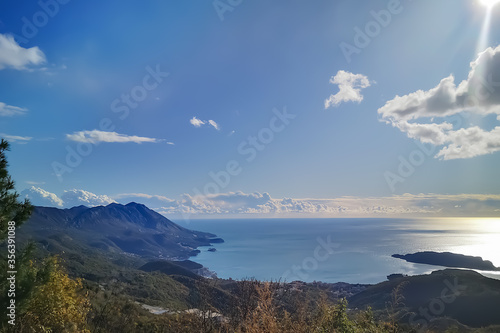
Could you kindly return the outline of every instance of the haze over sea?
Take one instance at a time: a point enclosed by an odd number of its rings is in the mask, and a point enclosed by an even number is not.
[[[300,280],[307,282],[318,281],[328,282],[373,283],[384,281],[389,274],[400,273],[412,275],[429,273],[444,267],[409,263],[400,259],[392,258],[391,254],[404,254],[422,251],[452,252],[467,255],[481,256],[485,260],[490,260],[496,267],[500,266],[500,219],[461,218],[401,219],[278,219],[194,220],[187,223],[177,222],[191,229],[212,232],[226,241],[222,244],[215,244],[216,252],[209,252],[207,248],[200,248],[201,252],[198,256],[191,259],[216,272],[219,277],[238,279],[254,277],[263,280],[285,279],[289,281]],[[323,249],[315,250],[323,243],[329,243],[334,243],[332,254]],[[500,272],[479,272],[485,276],[500,279]]]

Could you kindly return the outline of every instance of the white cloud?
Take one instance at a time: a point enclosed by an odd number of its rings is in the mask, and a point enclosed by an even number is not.
[[[8,105],[2,102],[0,102],[0,116],[9,116],[22,115],[26,113],[27,110],[28,109],[19,107]]]
[[[102,142],[113,143],[129,143],[129,142],[141,144],[142,143],[154,143],[163,142],[164,140],[157,139],[153,138],[134,136],[125,135],[114,132],[108,132],[97,130],[90,131],[81,131],[66,135],[66,138],[73,141],[80,142],[90,143],[94,144]],[[174,143],[168,142],[169,145]]]
[[[370,86],[370,82],[368,78],[361,74],[354,74],[346,71],[340,70],[335,76],[330,78],[330,83],[338,85],[339,89],[338,93],[329,97],[329,98],[325,100],[325,109],[338,106],[343,102],[356,102],[360,103],[363,99],[363,95],[361,94],[361,90]]]
[[[75,189],[65,191],[60,198],[55,194],[38,187],[33,186],[30,188],[25,190],[20,193],[21,197],[29,199],[33,205],[40,206],[64,208],[71,208],[77,206],[84,205],[88,207],[93,207],[103,205],[107,205],[111,203],[117,202],[106,195],[97,195],[87,191]]]
[[[265,205],[272,200],[269,194],[265,192],[262,194],[257,192],[248,194],[247,194],[240,191],[236,192],[223,193],[201,197],[200,196],[192,197],[185,195],[184,198],[184,204],[190,203],[192,207],[207,211],[232,213],[239,212],[244,212],[250,209],[259,209],[260,206]]]
[[[202,126],[207,125],[207,124],[213,127],[217,130],[220,130],[220,125],[216,122],[214,120],[210,120],[206,121],[207,120],[201,120],[194,116],[191,120],[190,118],[190,122],[194,127],[199,128]]]
[[[3,34],[0,34],[0,70],[6,68],[13,68],[19,70],[27,69],[33,65],[40,65],[46,62],[45,54],[37,47],[32,47],[28,49],[19,46],[12,36]]]
[[[24,144],[31,140],[32,138],[33,137],[16,136],[0,133],[0,137],[3,138],[8,141],[14,143],[19,143]]]
[[[37,206],[56,207],[63,207],[63,201],[55,194],[44,190],[38,187],[33,186],[30,188],[25,190],[20,193],[21,197],[29,199],[33,205]]]
[[[485,195],[471,194],[449,195],[427,194],[413,195],[409,194],[387,197],[343,197],[328,199],[294,198],[273,198],[267,193],[257,193],[230,192],[213,195],[199,196],[183,195],[181,199],[175,202],[169,198],[169,205],[156,210],[168,216],[179,215],[183,217],[190,216],[206,217],[211,215],[232,216],[236,217],[250,214],[255,216],[296,217],[302,216],[319,217],[375,217],[379,216],[398,217],[453,216],[497,216],[495,210],[500,208],[500,195]]]
[[[496,127],[492,130],[488,132],[476,126],[473,127],[465,128],[449,132],[447,141],[449,144],[437,153],[436,157],[441,157],[446,160],[464,158],[470,158],[500,151],[500,127]]]
[[[341,198],[339,199],[295,199],[289,198],[277,199],[273,198],[267,193],[254,193],[248,194],[241,192],[231,192],[213,195],[201,196],[196,196],[184,195],[183,199],[179,201],[179,207],[183,213],[198,215],[211,215],[215,214],[230,215],[250,214],[255,215],[268,215],[287,216],[309,214],[319,216],[333,216],[344,213],[349,210],[350,214],[358,213],[358,207],[349,203],[350,199]]]
[[[212,126],[217,130],[220,130],[220,128],[218,124],[214,121],[212,120],[208,120],[208,123]]]
[[[489,154],[500,151],[500,126],[496,126],[492,130],[488,131],[476,126],[455,129],[449,120],[454,117],[456,122],[463,125],[468,119],[468,114],[477,114],[481,116],[494,115],[500,120],[500,45],[494,49],[490,47],[479,55],[476,60],[471,63],[468,78],[457,85],[452,74],[445,78],[435,87],[427,91],[419,90],[404,96],[397,96],[378,110],[382,120],[406,133],[408,137],[438,146],[443,146],[436,156],[445,160],[474,157]],[[423,122],[415,122],[418,120],[426,120]]]
[[[83,190],[73,189],[73,190],[65,190],[61,197],[64,203],[64,207],[69,208],[82,205],[89,207],[104,206],[113,203],[117,202],[106,195],[97,195],[93,193]]]
[[[191,120],[190,118],[190,122],[193,126],[197,127],[201,127],[201,126],[206,124],[206,122],[199,119],[194,116]]]

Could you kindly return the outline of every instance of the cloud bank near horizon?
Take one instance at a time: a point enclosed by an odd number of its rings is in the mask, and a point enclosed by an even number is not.
[[[159,195],[153,195],[142,193],[125,193],[114,196],[102,195],[97,195],[87,191],[74,189],[65,192],[59,197],[38,187],[33,186],[21,193],[22,197],[28,198],[36,205],[68,208],[81,205],[92,207],[118,202],[124,204],[134,201],[145,205],[168,217],[184,219],[210,217],[350,217],[439,217],[453,216],[476,217],[497,217],[500,213],[500,195],[470,194],[443,195],[439,194],[408,194],[386,197],[342,197],[327,199],[297,198],[273,198],[268,192],[258,193],[230,192],[204,196],[192,196],[184,193],[178,200]]]
[[[97,195],[87,191],[75,189],[64,191],[60,197],[39,187],[32,186],[31,188],[23,190],[20,194],[21,198],[26,198],[30,200],[33,205],[38,206],[65,208],[69,208],[82,205],[89,207],[101,206],[102,205],[107,205],[111,203],[116,203],[116,201],[105,195]]]

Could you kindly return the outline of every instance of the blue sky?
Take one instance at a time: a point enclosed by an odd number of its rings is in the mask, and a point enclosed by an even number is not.
[[[492,82],[500,82],[500,48],[499,5],[490,9],[491,25],[483,30],[487,9],[480,0],[358,1],[135,1],[40,1],[4,1],[0,6],[0,31],[3,39],[0,50],[0,133],[11,140],[10,171],[19,189],[39,204],[58,203],[49,198],[66,198],[65,207],[75,198],[90,205],[89,196],[100,202],[140,200],[167,214],[296,214],[305,213],[329,215],[352,210],[356,216],[364,210],[401,213],[408,209],[409,214],[480,215],[497,216],[500,203],[498,112],[500,89],[493,84],[490,96],[467,109],[445,104],[450,95],[461,99],[459,84],[468,78],[473,60],[495,75]],[[217,184],[209,174],[225,173],[229,162],[234,172]],[[338,93],[342,83],[346,93],[336,97],[340,102],[325,109],[325,100]],[[68,150],[84,152],[67,164]],[[453,74],[457,92],[450,93],[451,80],[439,83]],[[418,143],[423,141],[433,152],[423,154]],[[346,58],[346,45],[358,49]],[[373,36],[357,37],[357,28]],[[436,87],[441,87],[446,94],[428,92]],[[417,166],[400,167],[412,158]],[[469,94],[478,82],[472,80],[468,84]],[[258,139],[254,155],[251,136]],[[426,203],[446,200],[444,206]],[[359,199],[353,208],[350,197]],[[490,46],[490,53],[478,58]],[[438,99],[436,110],[430,104]]]

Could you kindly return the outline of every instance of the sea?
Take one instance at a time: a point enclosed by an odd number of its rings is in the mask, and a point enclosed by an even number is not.
[[[411,275],[427,274],[445,267],[411,263],[390,256],[394,254],[405,254],[423,251],[450,252],[481,257],[492,262],[495,266],[500,267],[500,218],[436,218],[416,219],[337,218],[333,219],[234,219],[175,221],[179,224],[190,229],[213,233],[224,239],[225,243],[213,244],[214,251],[208,251],[210,247],[200,247],[201,253],[190,259],[201,264],[217,274],[221,278],[243,279],[252,278],[270,281],[293,281],[298,280],[306,282],[320,281],[330,283],[341,282],[367,284],[377,283],[386,280],[388,275],[397,273]],[[500,272],[477,271],[488,277],[500,279]]]

